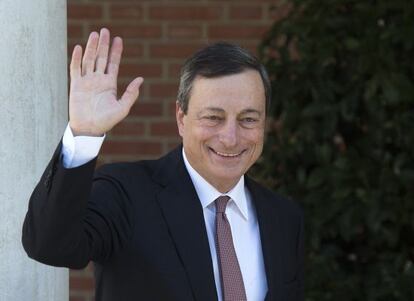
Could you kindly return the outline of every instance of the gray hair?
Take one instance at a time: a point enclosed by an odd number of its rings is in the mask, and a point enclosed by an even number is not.
[[[181,69],[180,83],[179,87],[177,100],[182,111],[186,114],[188,109],[188,105],[194,80],[198,76],[207,78],[211,78],[240,73],[250,69],[258,71],[261,77],[264,86],[266,102],[266,112],[269,108],[271,99],[271,87],[268,75],[264,67],[255,56],[246,50],[236,45],[224,42],[220,42],[208,46],[202,49],[197,52],[185,62]]]

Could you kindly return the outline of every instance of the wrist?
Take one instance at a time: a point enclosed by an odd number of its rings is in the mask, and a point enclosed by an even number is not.
[[[79,136],[98,137],[103,137],[105,133],[97,132],[99,131],[94,131],[87,129],[80,128],[73,126],[69,121],[69,125],[71,130],[74,137]]]

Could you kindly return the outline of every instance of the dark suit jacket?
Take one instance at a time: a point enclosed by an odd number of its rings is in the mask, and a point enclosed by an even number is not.
[[[212,301],[217,300],[211,257],[201,205],[183,161],[180,147],[158,160],[114,164],[103,166],[94,174],[95,160],[77,168],[65,169],[61,164],[59,157],[61,147],[59,146],[31,197],[23,228],[23,246],[30,257],[45,264],[74,268],[84,268],[91,259],[95,262],[96,301],[127,301],[131,300],[172,301]],[[246,182],[257,212],[267,279],[269,291],[265,300],[294,301],[303,300],[303,222],[302,213],[298,206],[262,187],[247,177]]]

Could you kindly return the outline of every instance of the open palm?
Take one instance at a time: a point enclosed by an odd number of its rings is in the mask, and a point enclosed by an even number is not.
[[[117,98],[117,80],[122,51],[122,38],[115,37],[110,48],[110,32],[106,29],[102,29],[100,33],[92,32],[89,37],[84,54],[82,59],[82,48],[78,45],[74,47],[70,68],[70,75],[71,79],[69,101],[69,123],[74,135],[97,136],[101,136],[126,117],[139,94],[139,88],[143,81],[141,77],[134,79],[128,86],[120,99]]]

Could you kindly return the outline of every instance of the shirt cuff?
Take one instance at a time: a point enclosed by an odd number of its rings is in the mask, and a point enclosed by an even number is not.
[[[106,135],[101,136],[103,137],[82,136],[78,136],[74,137],[71,129],[68,123],[62,141],[62,151],[61,151],[63,166],[66,168],[74,168],[82,165],[90,161],[96,157],[99,152]]]

